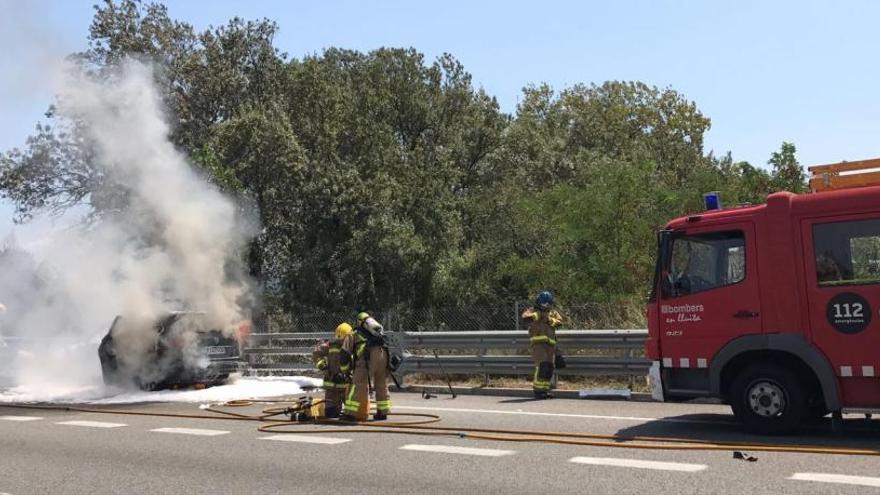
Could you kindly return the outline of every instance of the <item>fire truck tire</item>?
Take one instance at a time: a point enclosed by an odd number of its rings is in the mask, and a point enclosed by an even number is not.
[[[729,402],[736,417],[748,431],[770,435],[782,435],[795,431],[808,414],[806,396],[803,385],[795,373],[784,367],[771,364],[754,364],[749,366],[733,379],[730,389]]]

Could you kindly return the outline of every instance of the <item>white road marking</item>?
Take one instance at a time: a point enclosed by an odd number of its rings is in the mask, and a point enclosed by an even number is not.
[[[439,445],[410,444],[400,447],[400,450],[407,450],[427,452],[443,453],[467,455],[497,457],[515,454],[515,451],[492,449],[487,449]]]
[[[77,426],[83,427],[102,428],[112,428],[123,427],[127,426],[126,424],[116,423],[103,422],[89,421],[68,421],[64,422],[54,423],[58,425]]]
[[[880,487],[880,478],[876,477],[855,476],[825,473],[794,473],[789,479],[794,480],[844,484],[865,486],[876,487]]]
[[[40,417],[30,416],[0,416],[0,420],[11,421],[24,422],[41,420],[45,418]],[[1,492],[0,495],[4,495]]]
[[[419,406],[401,406],[395,405],[394,409],[456,412],[494,414],[520,415],[550,417],[561,417],[591,419],[618,420],[639,422],[654,421],[676,423],[718,424],[723,422],[719,421],[667,418],[642,417],[577,414],[518,411],[454,408],[427,407]]]
[[[584,464],[605,466],[626,467],[641,469],[659,470],[685,472],[695,472],[705,470],[708,465],[653,461],[632,459],[618,458],[582,457],[574,457],[569,460],[569,462],[580,464]]]
[[[230,433],[229,431],[219,430],[184,428],[159,428],[150,430],[152,432],[192,435],[201,436],[216,436]]]
[[[352,439],[327,437],[314,435],[288,434],[281,434],[265,437],[261,437],[260,440],[266,440],[281,441],[332,445],[345,443],[350,441]]]

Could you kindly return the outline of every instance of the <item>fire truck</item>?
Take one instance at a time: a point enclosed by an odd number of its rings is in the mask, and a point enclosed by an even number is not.
[[[770,194],[765,204],[722,208],[717,192],[705,195],[706,211],[671,220],[658,235],[658,252],[654,284],[647,311],[649,334],[645,352],[652,363],[648,377],[655,400],[680,401],[705,397],[720,398],[748,430],[764,434],[785,434],[806,421],[832,413],[834,427],[840,427],[842,414],[855,413],[868,415],[880,411],[880,159],[810,167],[810,193],[798,195],[786,192]]]

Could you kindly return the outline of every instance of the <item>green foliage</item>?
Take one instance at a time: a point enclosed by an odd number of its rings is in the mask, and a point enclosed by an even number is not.
[[[797,193],[807,192],[807,179],[803,169],[795,157],[796,149],[794,143],[783,142],[778,152],[773,152],[768,164],[773,167],[771,183],[774,190],[782,190]]]
[[[429,62],[415,49],[384,48],[365,53],[335,48],[294,60],[273,47],[278,26],[270,20],[246,21],[239,19],[199,32],[188,24],[170,18],[165,6],[133,0],[106,1],[97,8],[89,33],[89,49],[74,58],[99,77],[128,55],[152,61],[172,126],[172,139],[216,185],[238,199],[244,210],[253,209],[261,228],[246,253],[251,275],[262,282],[268,309],[422,306],[522,300],[544,287],[556,290],[563,301],[634,301],[646,294],[655,246],[654,232],[669,219],[701,208],[702,192],[720,190],[727,204],[763,201],[767,193],[780,189],[803,190],[804,179],[790,142],[771,158],[772,175],[747,163],[704,154],[703,137],[711,121],[680,93],[635,82],[610,81],[599,85],[579,84],[558,92],[546,85],[526,87],[515,115],[502,114],[494,98],[473,86],[470,75],[451,54]],[[59,211],[86,202],[96,217],[126,207],[126,193],[90,165],[90,151],[78,144],[76,122],[55,122],[54,127],[39,127],[22,150],[13,150],[0,157],[0,194],[15,203],[20,221],[44,210]]]

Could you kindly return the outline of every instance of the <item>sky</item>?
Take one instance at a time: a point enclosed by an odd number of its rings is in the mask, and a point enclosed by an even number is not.
[[[783,141],[795,142],[802,165],[880,157],[879,37],[875,34],[880,2],[855,0],[846,2],[786,1],[571,1],[463,1],[425,2],[401,1],[298,1],[168,0],[169,15],[200,28],[222,24],[233,17],[274,19],[281,29],[275,45],[295,59],[334,46],[366,51],[381,47],[416,47],[430,60],[448,51],[460,60],[479,86],[497,97],[503,111],[515,112],[523,86],[546,82],[558,90],[577,83],[601,83],[607,80],[639,80],[662,88],[671,87],[693,101],[713,123],[705,138],[705,149],[763,166]],[[0,135],[0,152],[22,144],[53,99],[47,67],[65,54],[84,49],[95,0],[0,0]],[[13,229],[11,205],[0,200],[0,241]],[[17,237],[35,236],[49,220],[41,219],[35,226],[15,228]]]

